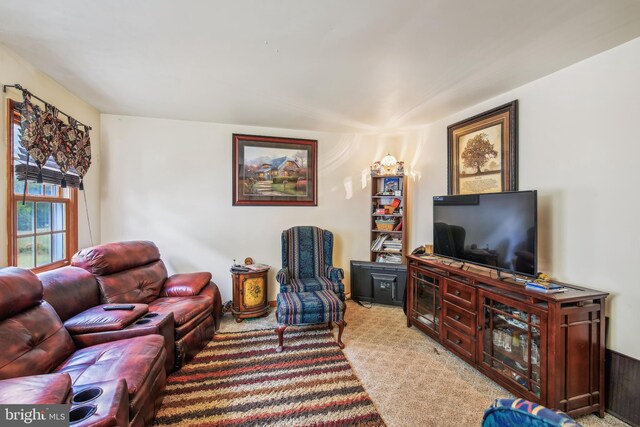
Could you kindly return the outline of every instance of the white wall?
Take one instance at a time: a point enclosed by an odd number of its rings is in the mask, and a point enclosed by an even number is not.
[[[446,194],[446,126],[515,99],[519,100],[519,190],[537,189],[539,208],[539,269],[559,280],[610,292],[607,311],[610,318],[608,348],[640,359],[640,343],[636,331],[640,325],[640,281],[637,267],[640,260],[640,165],[640,138],[636,127],[640,116],[640,38],[632,41],[439,121],[421,130],[414,167],[422,172],[422,178],[413,200],[413,239],[416,244],[432,241],[431,218],[433,194]]]
[[[349,260],[368,258],[368,165],[388,152],[405,161],[411,174],[410,247],[432,242],[432,196],[446,193],[447,159],[446,126],[512,100],[519,99],[519,189],[538,189],[539,202],[539,269],[560,280],[610,292],[608,311],[611,320],[607,347],[640,359],[640,342],[632,333],[640,324],[640,285],[635,265],[640,258],[640,225],[636,218],[640,203],[638,194],[640,146],[634,124],[640,114],[640,38],[630,42],[422,128],[376,135],[335,134],[106,115],[102,115],[102,151],[101,191],[102,242],[138,238],[155,240],[172,272],[201,270],[212,271],[226,301],[231,298],[231,282],[228,271],[233,258],[241,260],[250,255],[258,262],[272,264],[270,299],[278,292],[273,275],[280,265],[280,231],[293,225],[312,224],[332,230],[336,234],[335,264],[345,268],[348,277]],[[231,207],[231,134],[244,133],[319,139],[319,186],[318,207]]]
[[[100,162],[100,116],[97,110],[74,95],[68,90],[38,70],[17,54],[0,43],[0,85],[18,83],[32,92],[60,109],[93,128],[91,132],[92,156],[92,165],[85,179],[85,185],[88,208],[93,236],[93,241],[97,244],[100,240],[99,176]],[[8,262],[7,250],[8,242],[6,217],[7,207],[7,180],[6,161],[7,145],[6,126],[7,114],[6,110],[8,98],[22,101],[21,93],[13,89],[8,89],[6,94],[2,93],[2,102],[0,102],[0,151],[1,155],[0,166],[0,266],[6,266]],[[80,193],[78,208],[79,225],[78,230],[79,247],[91,246],[85,205],[82,193]]]
[[[369,260],[370,187],[369,164],[392,150],[398,156],[410,155],[406,135],[399,133],[379,135],[351,135],[252,127],[110,115],[102,115],[102,175],[101,179],[102,211],[102,242],[136,239],[152,239],[159,247],[170,272],[211,271],[225,301],[232,298],[229,268],[235,258],[240,263],[249,255],[257,262],[272,265],[269,295],[273,301],[278,291],[275,274],[281,265],[281,231],[295,225],[315,225],[334,232],[334,265],[344,268],[349,285],[349,260]],[[262,207],[232,206],[232,133],[318,139],[318,207]]]

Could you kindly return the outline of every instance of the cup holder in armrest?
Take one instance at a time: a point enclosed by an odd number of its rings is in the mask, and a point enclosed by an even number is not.
[[[73,395],[72,400],[72,404],[79,404],[83,403],[88,402],[97,398],[103,393],[103,389],[98,387],[91,387],[77,393]]]
[[[97,409],[97,405],[83,405],[74,408],[70,410],[69,415],[69,423],[74,424],[87,419],[95,413]]]
[[[143,319],[136,321],[135,324],[139,325],[146,324],[151,322],[151,319],[144,319],[143,317]]]
[[[143,316],[145,318],[153,318],[158,316],[160,314],[156,313],[149,313]]]

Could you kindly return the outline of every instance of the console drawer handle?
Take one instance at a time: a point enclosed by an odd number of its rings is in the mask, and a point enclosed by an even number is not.
[[[460,315],[456,314],[455,316],[454,314],[454,319],[456,320],[460,320]]]
[[[456,339],[455,342],[455,344],[459,345],[463,342],[459,339]]]
[[[455,290],[454,294],[457,296],[460,296],[461,292],[459,290]]]

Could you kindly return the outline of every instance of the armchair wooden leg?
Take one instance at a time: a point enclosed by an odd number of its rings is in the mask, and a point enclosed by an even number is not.
[[[343,320],[345,328],[347,326],[346,317],[345,317],[347,306],[346,301],[344,302],[343,315]]]
[[[275,329],[278,335],[278,346],[276,350],[278,353],[283,351],[283,336],[284,332],[287,327],[287,325],[277,325],[279,326]]]
[[[337,342],[339,346],[340,349],[344,349],[346,347],[345,346],[341,339],[344,328],[346,326],[344,321],[343,320],[335,322],[337,324],[339,329],[338,334],[338,338]]]

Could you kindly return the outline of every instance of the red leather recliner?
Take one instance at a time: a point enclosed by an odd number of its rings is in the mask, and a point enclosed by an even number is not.
[[[72,385],[70,376],[65,373],[53,373],[49,374],[27,376],[0,380],[0,404],[16,404],[21,403],[20,398],[28,397],[28,404],[64,404],[69,403],[71,396],[70,394]]]
[[[78,348],[144,335],[159,334],[163,336],[167,355],[165,366],[168,374],[174,369],[174,322],[172,313],[157,315],[148,313],[148,304],[133,304],[133,310],[120,310],[108,311],[103,308],[109,304],[100,304],[100,293],[98,283],[94,275],[78,267],[65,267],[38,274],[44,289],[44,299],[54,308]]]
[[[177,274],[167,277],[167,271],[156,245],[149,241],[128,241],[95,246],[79,251],[72,259],[72,265],[82,268],[95,275],[99,285],[101,303],[132,303],[147,304],[150,313],[173,313],[175,325],[175,362],[177,369],[193,357],[208,343],[219,326],[222,313],[222,302],[218,288],[211,280],[211,273],[197,273]]]
[[[0,270],[0,368],[0,380],[15,379],[8,381],[0,381],[0,395],[4,401],[12,403],[32,403],[57,401],[69,401],[69,382],[75,387],[98,383],[118,383],[122,387],[125,380],[129,404],[128,413],[130,426],[150,426],[162,400],[162,391],[166,383],[164,338],[160,335],[148,335],[116,341],[78,349],[53,308],[43,299],[43,287],[37,276],[30,271],[12,267]],[[33,388],[46,387],[48,391],[33,393]],[[41,376],[50,373],[65,374],[69,375]],[[9,398],[7,393],[18,393]]]

